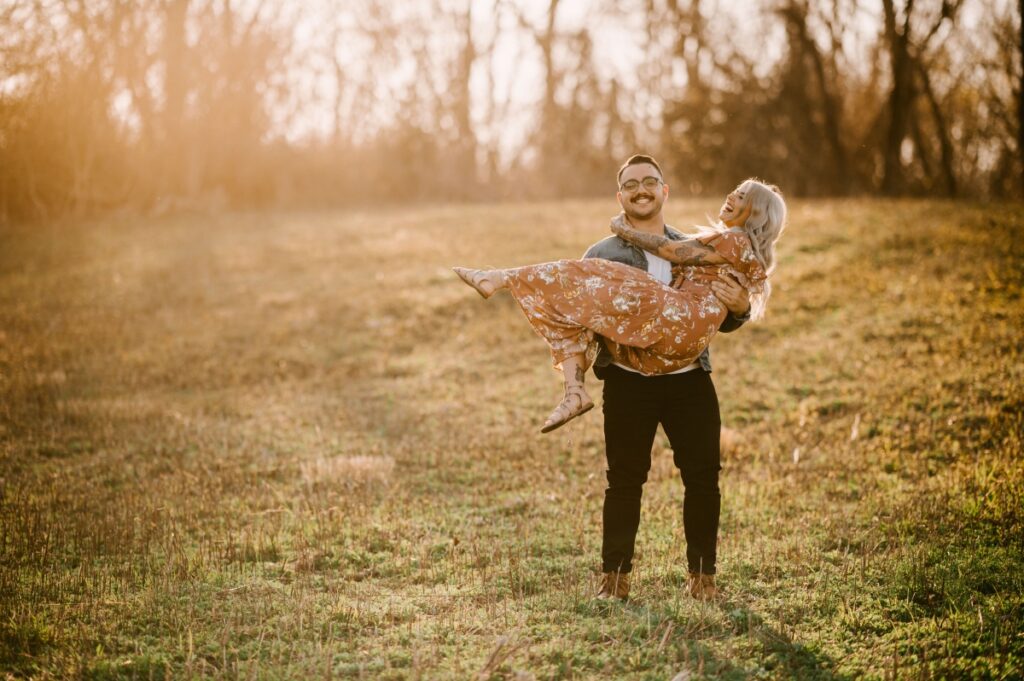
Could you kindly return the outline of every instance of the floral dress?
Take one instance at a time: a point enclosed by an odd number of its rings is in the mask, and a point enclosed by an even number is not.
[[[722,270],[731,274],[748,289],[759,287],[766,279],[765,271],[754,255],[749,239],[741,229],[698,235],[698,240],[714,248],[727,262],[719,265],[673,266],[673,282],[671,286],[663,284],[644,271],[625,264],[601,259],[565,260],[506,270],[510,291],[535,330],[549,344],[556,367],[567,358],[581,353],[592,359],[597,350],[595,334],[602,336],[615,361],[649,375],[669,373],[691,364],[705,350],[726,316],[727,310],[713,294],[710,285]]]

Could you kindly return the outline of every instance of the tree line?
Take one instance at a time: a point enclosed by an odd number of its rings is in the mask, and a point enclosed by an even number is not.
[[[755,0],[589,0],[581,17],[568,0],[527,3],[515,0],[430,0],[406,4],[377,0],[314,0],[297,4],[271,0],[5,0],[0,3],[0,219],[19,220],[100,213],[125,208],[160,211],[199,206],[331,205],[382,200],[478,200],[606,194],[614,189],[612,171],[625,156],[641,149],[662,158],[675,191],[695,195],[721,192],[751,174],[772,180],[794,196],[915,195],[954,197],[1024,196],[1023,0]]]

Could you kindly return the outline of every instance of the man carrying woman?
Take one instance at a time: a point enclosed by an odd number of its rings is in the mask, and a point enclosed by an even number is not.
[[[563,261],[507,270],[455,270],[485,298],[502,289],[509,289],[538,333],[548,342],[555,362],[565,376],[566,396],[544,424],[545,433],[588,411],[593,404],[583,387],[583,376],[597,347],[594,374],[604,381],[603,403],[608,485],[603,510],[602,577],[598,598],[628,598],[642,490],[651,465],[651,450],[659,423],[664,428],[684,485],[683,519],[692,596],[704,599],[715,597],[716,548],[719,514],[720,418],[707,347],[715,332],[739,329],[750,314],[759,319],[770,294],[769,277],[774,268],[774,245],[785,225],[785,205],[777,188],[750,179],[727,197],[719,216],[720,223],[690,238],[665,225],[662,209],[669,192],[658,163],[650,156],[634,155],[619,169],[617,198],[624,212],[612,224],[613,235],[592,246],[581,261]]]

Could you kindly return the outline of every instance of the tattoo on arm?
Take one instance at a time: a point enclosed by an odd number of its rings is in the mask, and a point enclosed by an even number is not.
[[[644,249],[655,253],[659,253],[671,243],[669,239],[663,236],[652,235],[640,232],[636,232],[636,240],[634,243]]]
[[[670,259],[681,264],[692,265],[713,264],[722,260],[713,258],[716,252],[714,248],[695,239],[690,239],[683,242],[671,245],[670,249],[674,257]]]
[[[645,250],[657,253],[665,246],[669,244],[670,240],[663,236],[649,234],[630,228],[625,228],[618,232],[620,237],[633,244]]]
[[[639,231],[627,225],[624,220],[617,220],[612,222],[612,231],[622,238],[638,247],[658,255],[671,262],[683,265],[696,265],[719,264],[725,262],[724,258],[711,246],[692,238],[679,241],[670,239],[662,235],[654,235]]]

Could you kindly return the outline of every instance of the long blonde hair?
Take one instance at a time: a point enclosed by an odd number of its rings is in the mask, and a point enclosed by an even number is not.
[[[762,283],[754,285],[750,292],[751,311],[749,317],[753,320],[762,320],[771,291],[770,276],[776,267],[775,254],[775,244],[785,229],[787,214],[786,204],[778,187],[763,182],[755,178],[749,178],[736,187],[744,196],[740,210],[749,205],[751,209],[749,216],[741,227],[750,240],[753,253],[768,277]],[[701,232],[721,232],[730,229],[720,221],[715,221],[711,227],[700,227]]]

